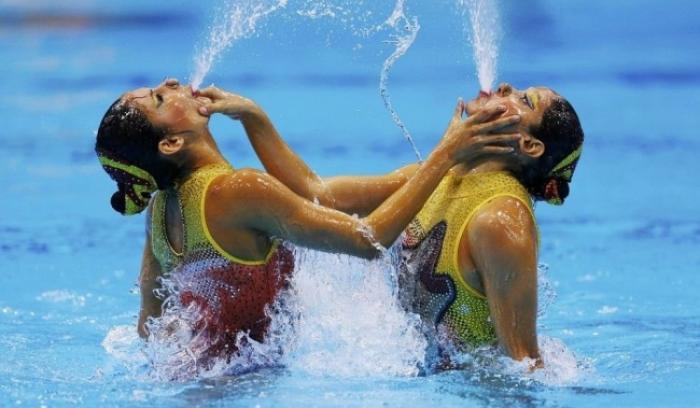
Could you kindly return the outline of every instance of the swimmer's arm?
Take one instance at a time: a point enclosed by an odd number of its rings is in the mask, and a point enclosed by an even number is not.
[[[347,213],[363,216],[370,213],[408,181],[416,172],[419,166],[418,164],[410,164],[385,175],[369,176],[343,176],[331,177],[323,180],[328,195],[332,197],[335,204],[334,208]]]
[[[265,113],[259,107],[251,108],[250,113],[242,116],[242,121],[254,150],[267,171],[297,194],[307,199],[349,214],[367,215],[397,190],[416,172],[418,165],[412,164],[385,175],[373,176],[342,176],[323,179],[314,172],[288,145],[281,137]]]
[[[161,315],[162,301],[154,294],[154,290],[160,287],[158,283],[157,278],[161,276],[161,268],[152,251],[150,234],[147,234],[145,246],[143,254],[139,283],[141,296],[141,303],[137,329],[140,336],[145,339],[148,335],[145,324],[149,317],[157,317]]]
[[[207,194],[219,194],[214,203],[236,203],[235,206],[214,206],[229,209],[214,216],[218,219],[225,221],[233,228],[252,229],[308,247],[333,252],[341,252],[368,258],[376,257],[380,253],[373,243],[386,247],[391,245],[423,205],[447,171],[458,162],[470,162],[484,154],[506,154],[512,152],[512,148],[503,146],[518,139],[518,135],[505,133],[520,121],[519,115],[501,117],[504,106],[483,109],[467,119],[462,121],[464,107],[460,100],[455,110],[447,130],[437,146],[415,173],[413,177],[367,216],[361,219],[355,218],[342,212],[317,205],[297,195],[271,175],[250,170],[240,171],[222,177],[216,185],[212,186]]]
[[[533,368],[540,368],[542,364],[537,343],[536,325],[537,309],[537,235],[535,223],[528,209],[519,201],[512,198],[498,198],[483,208],[475,215],[462,239],[468,239],[474,264],[481,275],[489,305],[490,314],[495,327],[499,343],[507,355],[516,360],[531,358],[535,360]]]
[[[451,165],[451,161],[443,158],[438,159],[437,156],[420,172],[367,217],[363,218],[354,217],[339,211],[316,204],[299,196],[269,174],[248,169],[238,171],[229,176],[222,176],[209,188],[207,199],[210,203],[236,203],[236,206],[209,204],[208,216],[220,220],[232,230],[238,229],[259,231],[268,236],[280,238],[301,246],[334,253],[344,253],[370,259],[380,256],[380,250],[374,243],[386,248],[393,244],[407,224],[416,214]]]
[[[223,91],[214,87],[210,87],[199,91],[199,95],[209,98],[213,101],[205,107],[205,114],[223,113],[236,120],[241,120],[251,144],[266,170],[298,195],[312,201],[316,201],[320,204],[350,214],[367,215],[398,189],[416,172],[418,165],[412,164],[385,175],[371,176],[344,176],[322,179],[298,156],[282,138],[267,115],[259,106],[249,99]]]

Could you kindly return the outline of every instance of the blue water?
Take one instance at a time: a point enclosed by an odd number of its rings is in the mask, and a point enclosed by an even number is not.
[[[402,370],[399,352],[392,341],[376,342],[386,328],[369,317],[391,293],[390,284],[379,278],[383,268],[331,257],[309,262],[305,276],[319,279],[302,282],[309,313],[320,323],[300,332],[299,346],[278,366],[239,376],[180,382],[159,381],[148,366],[132,330],[139,307],[135,287],[143,238],[143,217],[123,218],[112,211],[107,200],[114,188],[96,162],[92,149],[96,127],[107,106],[124,90],[159,83],[166,75],[186,79],[192,70],[192,56],[220,2],[148,1],[66,1],[0,1],[0,74],[3,91],[0,97],[0,186],[0,406],[408,406],[700,406],[700,306],[697,293],[700,281],[699,159],[700,49],[699,3],[691,1],[657,2],[652,0],[507,2],[502,8],[504,30],[498,78],[522,87],[544,83],[567,97],[577,108],[586,132],[586,146],[568,202],[563,208],[537,207],[542,236],[541,261],[549,266],[547,276],[556,298],[539,322],[539,332],[553,363],[543,379],[510,372],[507,365],[475,363],[468,369],[420,377]],[[262,23],[255,36],[234,46],[205,81],[253,98],[265,108],[293,147],[322,175],[386,172],[414,159],[414,154],[384,109],[377,87],[381,63],[392,51],[379,34],[365,39],[352,31],[364,24],[377,24],[391,12],[394,2],[290,0],[287,9]],[[464,43],[460,15],[451,1],[408,1],[409,13],[418,17],[422,28],[414,45],[392,70],[390,82],[393,103],[425,154],[439,139],[457,96],[473,96],[478,88],[469,47]],[[226,156],[238,167],[259,166],[238,125],[216,118],[212,127]],[[336,5],[337,17],[310,19],[296,12],[317,4]],[[326,287],[347,288],[347,296],[362,296],[354,314],[350,297],[320,292]],[[359,322],[365,342],[346,342]],[[316,293],[339,302],[315,306],[311,301]]]

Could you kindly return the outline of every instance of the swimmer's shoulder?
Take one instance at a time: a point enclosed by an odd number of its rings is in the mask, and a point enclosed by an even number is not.
[[[229,201],[233,199],[246,199],[246,201],[257,198],[267,190],[273,187],[273,184],[277,184],[280,182],[272,176],[259,170],[251,168],[238,169],[219,175],[211,181],[207,190],[207,200],[212,200],[216,201],[223,200]]]
[[[506,245],[527,248],[531,247],[533,242],[537,243],[537,227],[530,208],[519,199],[511,196],[501,196],[493,199],[479,208],[472,218],[467,229],[468,238],[471,243],[478,241],[489,242],[493,245]]]
[[[262,215],[272,213],[271,208],[283,206],[285,194],[294,194],[273,176],[259,170],[248,168],[244,168],[222,174],[211,181],[206,192],[206,198],[205,211],[208,222],[232,226],[249,225],[251,219],[257,219]]]

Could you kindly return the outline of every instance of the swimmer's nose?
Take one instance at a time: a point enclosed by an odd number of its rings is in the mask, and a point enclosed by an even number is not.
[[[166,79],[164,82],[166,86],[173,87],[179,86],[179,81],[175,78],[166,78]]]
[[[500,84],[497,90],[497,94],[501,96],[507,96],[511,94],[513,90],[512,84],[511,86],[510,84],[505,82]]]

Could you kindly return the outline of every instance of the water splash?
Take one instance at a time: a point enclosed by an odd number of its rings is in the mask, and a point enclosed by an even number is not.
[[[380,3],[356,0],[332,1],[328,0],[306,0],[304,6],[296,12],[299,16],[307,17],[315,20],[321,18],[332,18],[350,30],[353,35],[365,39],[389,32],[389,39],[381,42],[394,46],[393,51],[383,62],[380,74],[379,89],[381,98],[392,119],[410,145],[419,162],[423,161],[422,157],[407,127],[400,117],[392,102],[389,90],[389,82],[390,72],[398,60],[405,55],[416,40],[420,27],[417,17],[406,15],[406,0],[397,0],[391,13],[385,20],[377,23],[370,23],[371,19],[382,12],[379,8],[371,9]],[[361,49],[361,45],[357,44],[355,49]]]
[[[272,321],[265,341],[261,343],[240,332],[236,340],[237,352],[228,359],[207,357],[206,328],[201,327],[201,314],[197,307],[180,303],[179,291],[182,284],[175,279],[162,279],[162,294],[168,292],[162,316],[147,321],[149,337],[146,342],[139,340],[134,327],[118,327],[111,330],[102,344],[108,353],[128,367],[128,371],[141,380],[163,382],[208,378],[239,374],[264,367],[285,366],[290,370],[312,375],[327,375],[336,377],[385,376],[416,376],[424,362],[427,342],[421,332],[418,317],[404,312],[399,305],[395,291],[397,275],[395,252],[389,249],[381,260],[365,261],[348,256],[323,253],[306,249],[295,249],[296,267],[289,287],[267,311]]]
[[[434,364],[431,347],[422,330],[418,316],[403,311],[398,301],[397,288],[399,258],[395,247],[388,250],[382,260],[364,261],[353,257],[297,248],[295,252],[296,265],[289,289],[280,295],[267,311],[272,320],[266,341],[260,343],[241,333],[235,341],[239,351],[228,360],[221,358],[200,365],[202,346],[196,325],[200,318],[198,309],[179,304],[179,296],[169,296],[163,316],[148,321],[150,336],[146,343],[139,339],[133,326],[119,326],[111,330],[102,343],[106,351],[129,368],[128,372],[141,381],[185,381],[197,378],[210,378],[243,373],[264,367],[285,366],[288,370],[305,375],[340,377],[412,377]],[[468,352],[461,351],[449,342],[440,342],[451,363],[480,383],[507,377],[516,384],[533,382],[556,386],[569,385],[590,376],[594,370],[590,360],[576,356],[561,340],[540,334],[538,341],[545,368],[530,372],[532,361],[515,362],[493,347],[486,347]],[[163,280],[166,290],[178,292],[176,281]],[[546,297],[553,299],[553,291]]]
[[[220,57],[222,53],[232,46],[236,41],[250,36],[255,33],[256,27],[261,19],[286,6],[288,0],[231,0],[225,7],[225,11],[222,16],[217,17],[210,31],[207,46],[198,52],[194,58],[195,69],[190,78],[193,88],[198,89],[206,76]]]
[[[422,162],[422,157],[410,133],[398,114],[392,103],[388,87],[389,73],[396,62],[405,54],[415,41],[420,28],[417,17],[413,17],[409,18],[405,13],[405,0],[397,0],[394,10],[387,20],[383,24],[383,26],[392,28],[396,31],[392,39],[385,42],[396,46],[393,52],[384,62],[380,74],[380,81],[379,90],[385,106],[389,112],[393,121],[399,128],[406,139],[410,144],[419,162]]]
[[[538,346],[544,367],[533,371],[529,368],[535,363],[530,359],[524,359],[518,362],[506,357],[500,357],[503,373],[514,375],[524,379],[552,386],[563,386],[575,383],[583,378],[591,377],[594,371],[591,360],[578,357],[559,339],[541,335],[538,338]]]
[[[148,340],[144,345],[144,352],[152,369],[152,376],[159,380],[188,380],[194,378],[212,378],[224,375],[236,375],[263,367],[276,366],[280,360],[284,346],[293,338],[293,330],[282,331],[272,328],[264,343],[259,342],[252,338],[245,332],[238,333],[233,343],[237,352],[227,356],[211,356],[212,338],[205,323],[205,314],[194,302],[182,304],[181,292],[191,286],[192,276],[181,276],[176,272],[169,278],[161,279],[161,288],[156,292],[157,296],[165,298],[161,316],[149,319],[146,324],[149,334]],[[287,296],[283,292],[265,313],[282,322],[288,314],[288,308],[283,305]],[[210,304],[216,304],[215,298],[211,297]]]
[[[537,315],[538,319],[543,318],[551,305],[556,299],[557,295],[553,285],[549,278],[549,266],[541,262],[538,266],[537,282],[538,280],[538,310]]]
[[[361,222],[358,228],[358,232],[369,242],[372,247],[376,249],[381,256],[386,256],[387,252],[387,248],[384,247],[376,238],[374,232],[371,227]]]
[[[297,311],[298,318],[295,323],[297,342],[285,358],[286,366],[293,370],[316,375],[327,375],[337,377],[384,376],[416,376],[424,361],[427,342],[421,333],[417,316],[405,313],[400,307],[395,293],[397,274],[393,257],[395,252],[377,261],[363,261],[349,256],[328,254],[299,248],[296,253],[297,265],[293,281],[294,298],[293,309]]]
[[[500,20],[496,0],[456,0],[462,11],[465,21],[468,17],[470,24],[470,28],[465,26],[465,32],[473,47],[473,57],[476,65],[478,78],[481,90],[485,92],[490,92],[495,82],[497,73],[497,63],[501,33],[500,28]]]

